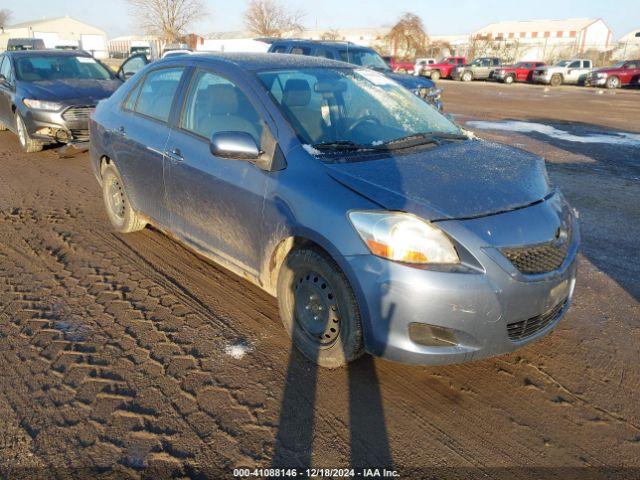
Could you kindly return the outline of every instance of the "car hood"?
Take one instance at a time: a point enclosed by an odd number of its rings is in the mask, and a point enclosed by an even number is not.
[[[414,153],[390,152],[383,157],[366,161],[328,164],[329,174],[337,181],[386,209],[411,212],[429,220],[456,219],[484,216],[523,207],[543,199],[550,194],[551,190],[543,159],[535,155],[504,145],[478,140],[453,142]]]
[[[415,90],[419,88],[431,88],[435,86],[435,83],[432,81],[423,77],[417,77],[412,75],[396,73],[389,72],[385,72],[385,75],[399,83],[406,88],[410,90]]]
[[[31,97],[40,100],[58,101],[75,100],[81,100],[89,102],[96,102],[109,96],[123,84],[120,80],[65,79],[65,80],[41,81],[37,82],[20,82],[19,86],[23,97]]]
[[[608,67],[603,67],[598,69],[592,70],[593,73],[616,73],[621,69]]]

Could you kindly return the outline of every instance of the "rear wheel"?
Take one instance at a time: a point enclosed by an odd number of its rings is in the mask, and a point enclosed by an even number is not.
[[[43,144],[39,142],[32,139],[31,138],[27,130],[27,128],[20,114],[17,111],[15,114],[16,130],[20,144],[23,149],[26,153],[35,153],[41,151],[43,148]]]
[[[147,225],[133,209],[128,199],[122,179],[116,167],[112,164],[107,164],[103,169],[102,176],[103,198],[109,219],[113,225],[114,229],[122,233],[128,233],[141,230]]]
[[[514,82],[514,78],[513,75],[509,75],[505,77],[504,82],[506,84],[512,84]]]
[[[461,78],[461,80],[465,82],[469,82],[473,79],[473,75],[471,72],[467,71],[465,72],[464,72]]]
[[[562,85],[563,81],[563,79],[561,75],[559,74],[555,74],[551,77],[550,84],[551,86],[556,87]]]
[[[612,76],[607,79],[606,83],[606,87],[609,89],[616,89],[620,87],[620,82],[619,78],[615,76]]]
[[[295,346],[309,359],[320,366],[328,368],[337,368],[355,360],[364,353],[360,315],[353,291],[345,275],[333,260],[319,250],[312,248],[302,248],[293,251],[289,254],[279,273],[277,290],[281,319]]]
[[[440,79],[441,75],[439,70],[436,70],[432,71],[430,76],[431,80],[436,81]]]

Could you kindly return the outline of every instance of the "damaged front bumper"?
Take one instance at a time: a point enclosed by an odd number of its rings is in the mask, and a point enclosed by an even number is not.
[[[59,111],[52,111],[40,110],[28,108],[21,113],[26,127],[29,134],[32,139],[45,143],[81,144],[89,141],[89,135],[88,122],[90,113],[93,111],[94,106],[76,106],[72,105],[66,107]]]
[[[513,229],[499,226],[521,224],[540,230],[531,236],[534,242],[546,236],[550,220],[556,210],[548,201],[538,205],[490,217],[463,221],[442,221],[438,225],[453,237],[470,236],[470,243],[479,247],[472,249],[480,267],[466,271],[439,271],[396,263],[370,255],[353,256],[347,259],[356,279],[363,324],[366,349],[372,354],[403,363],[429,365],[460,363],[510,352],[545,335],[553,329],[568,309],[572,299],[576,279],[577,265],[576,258],[580,240],[577,222],[573,221],[573,231],[565,260],[560,268],[547,274],[531,276],[521,274],[497,247],[490,247],[479,237],[488,231],[500,237],[497,241],[512,242]]]

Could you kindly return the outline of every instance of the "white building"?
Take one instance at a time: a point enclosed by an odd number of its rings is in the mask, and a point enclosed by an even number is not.
[[[508,45],[518,45],[522,60],[544,60],[557,55],[570,56],[578,56],[588,51],[604,51],[610,49],[612,45],[612,32],[603,19],[574,18],[576,19],[556,20],[505,21],[490,24],[472,33],[471,41],[485,41],[502,42]]]
[[[617,60],[636,59],[640,59],[640,29],[635,29],[620,38],[616,43],[616,47],[614,51],[613,58]]]
[[[107,37],[104,31],[68,16],[56,18],[37,20],[16,24],[5,28],[0,37],[0,50],[5,50],[9,38],[38,38],[43,40],[47,48],[53,48],[63,46],[76,46],[91,53],[98,58],[103,58],[107,56]]]

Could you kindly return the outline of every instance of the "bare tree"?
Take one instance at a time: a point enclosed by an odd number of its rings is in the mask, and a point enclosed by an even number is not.
[[[126,0],[129,5],[132,12],[139,20],[142,28],[149,34],[158,36],[168,42],[176,42],[182,35],[186,33],[186,29],[196,21],[207,15],[206,9],[202,0]]]
[[[385,37],[386,42],[388,43],[393,54],[393,56],[414,57],[425,53],[425,48],[429,40],[422,21],[418,15],[408,12],[403,14]]]
[[[340,33],[337,29],[333,29],[331,30],[325,31],[321,36],[321,40],[332,41],[340,40],[342,38]]]
[[[0,29],[4,30],[8,25],[11,19],[12,15],[12,11],[8,9],[0,9]]]
[[[281,37],[297,33],[303,31],[302,21],[305,15],[301,10],[289,10],[278,0],[250,0],[244,15],[244,22],[247,29],[252,33],[259,36],[274,37]]]

